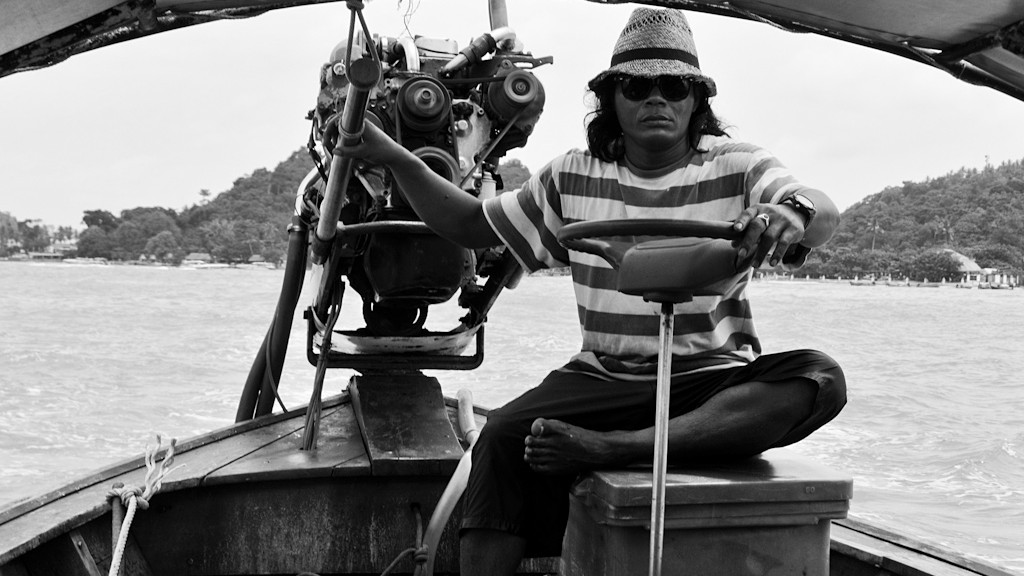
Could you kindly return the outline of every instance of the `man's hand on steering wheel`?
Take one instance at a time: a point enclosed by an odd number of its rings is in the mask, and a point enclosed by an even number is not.
[[[803,216],[788,206],[773,204],[757,204],[744,210],[734,221],[734,230],[745,232],[743,237],[733,244],[739,249],[738,256],[742,260],[753,254],[751,265],[755,268],[760,266],[774,245],[769,264],[774,267],[782,261],[784,256],[802,240],[805,232]]]

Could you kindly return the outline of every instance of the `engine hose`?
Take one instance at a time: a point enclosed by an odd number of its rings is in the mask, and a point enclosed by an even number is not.
[[[248,375],[236,415],[236,422],[248,420],[271,412],[276,396],[276,389],[286,356],[295,308],[301,293],[306,266],[309,228],[302,218],[295,216],[289,229],[289,241],[285,272],[282,287],[274,317]]]
[[[432,576],[439,541],[451,515],[467,486],[472,464],[472,450],[479,435],[475,422],[472,395],[470,391],[463,389],[458,392],[458,421],[464,437],[469,445],[438,502],[429,521],[424,535],[423,544],[427,551],[427,559],[417,576]]]
[[[406,70],[412,72],[420,72],[420,61],[418,48],[415,43],[414,39],[405,36],[399,39],[399,46],[402,48],[406,64]]]
[[[480,61],[485,55],[493,52],[504,43],[515,40],[516,34],[511,28],[504,26],[495,29],[476,38],[457,55],[440,69],[440,76],[449,75],[466,66]]]
[[[457,392],[458,408],[457,419],[460,429],[470,448],[475,444],[479,435],[479,431],[476,425],[472,393],[466,389],[462,389]]]
[[[266,352],[273,326],[276,321],[276,314],[262,342],[259,350],[252,364],[240,398],[238,407],[236,411],[236,423],[253,419],[263,379],[263,375],[266,369]]]
[[[282,285],[282,291],[271,330],[269,344],[267,352],[268,366],[255,416],[269,414],[272,410],[287,351],[296,306],[301,294],[306,268],[309,230],[307,224],[296,215],[289,230],[289,240],[287,264]]]

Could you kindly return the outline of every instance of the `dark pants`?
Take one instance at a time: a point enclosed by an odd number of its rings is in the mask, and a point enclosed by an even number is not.
[[[557,419],[582,428],[599,431],[634,430],[655,426],[656,382],[628,382],[603,380],[589,375],[558,370],[549,374],[541,384],[491,413],[473,450],[471,475],[463,498],[464,512],[462,529],[484,528],[512,533],[527,539],[526,556],[559,556],[568,513],[568,492],[577,475],[544,475],[534,472],[524,461],[524,440],[536,418]],[[699,374],[674,377],[672,382],[670,418],[693,411],[722,390],[749,382],[780,382],[803,378],[817,384],[818,391],[813,414],[770,447],[780,447],[799,441],[835,417],[846,403],[845,378],[839,366],[828,355],[812,350],[800,350],[763,356],[746,366]]]

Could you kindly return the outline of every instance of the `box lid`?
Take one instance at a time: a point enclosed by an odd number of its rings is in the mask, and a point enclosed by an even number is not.
[[[722,464],[670,468],[666,480],[666,517],[668,526],[674,518],[678,524],[709,525],[706,523],[749,524],[813,523],[822,518],[841,518],[846,516],[852,494],[852,480],[848,475],[832,470],[809,459],[775,450],[771,455]],[[652,487],[652,470],[647,467],[587,473],[573,488],[573,495],[590,509],[592,516],[614,523],[649,522]]]

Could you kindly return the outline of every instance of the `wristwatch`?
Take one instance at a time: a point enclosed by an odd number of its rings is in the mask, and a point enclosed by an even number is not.
[[[804,228],[806,229],[810,224],[816,213],[813,202],[803,194],[795,193],[783,199],[779,204],[787,205],[791,207],[804,217]]]

